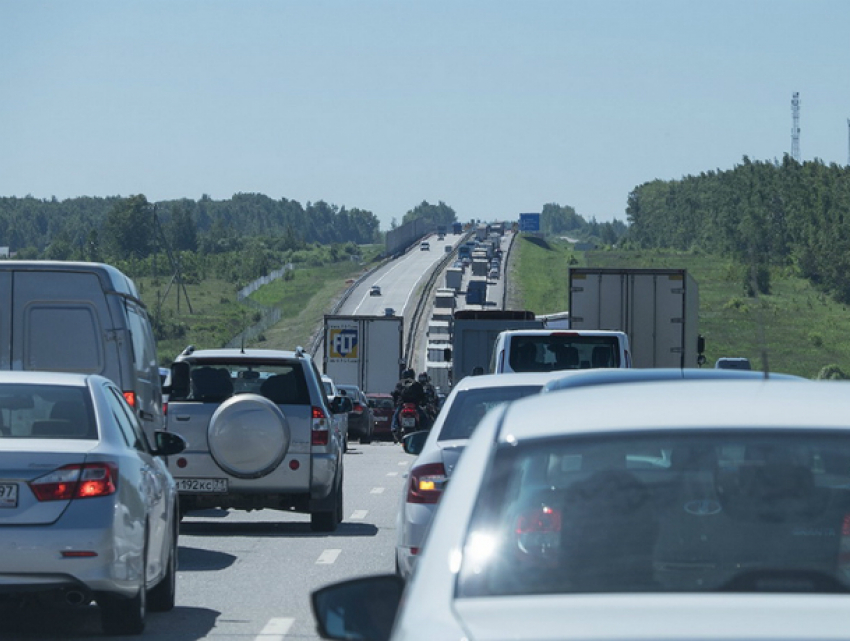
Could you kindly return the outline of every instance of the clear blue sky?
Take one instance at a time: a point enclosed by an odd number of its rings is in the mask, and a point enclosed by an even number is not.
[[[571,206],[587,218],[624,220],[628,192],[641,183],[736,166],[745,154],[755,160],[780,159],[791,147],[791,95],[800,91],[802,158],[847,164],[850,108],[850,4],[847,0],[671,1],[401,0],[0,0],[0,196],[70,197],[145,194],[150,201],[187,197],[225,199],[240,191],[368,209],[377,215],[384,229],[422,201],[448,203],[462,220],[514,218],[551,202]]]

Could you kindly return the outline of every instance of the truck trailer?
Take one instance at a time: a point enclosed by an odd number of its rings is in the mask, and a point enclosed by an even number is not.
[[[403,316],[370,316],[324,315],[324,345],[323,370],[338,384],[356,385],[365,393],[388,393],[392,391],[400,377],[403,364]]]
[[[683,269],[570,268],[569,273],[569,321],[571,329],[599,329],[623,331],[629,336],[633,367],[698,367],[704,363],[704,342],[698,332],[699,297],[697,282]]]

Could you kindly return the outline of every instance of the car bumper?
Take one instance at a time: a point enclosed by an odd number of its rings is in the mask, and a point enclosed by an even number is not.
[[[0,547],[3,551],[0,561],[0,592],[5,594],[62,589],[78,589],[93,592],[108,592],[131,596],[137,593],[142,576],[144,531],[140,526],[137,533],[126,531],[119,534],[111,529],[91,528],[16,527],[0,529]],[[97,556],[63,557],[61,552],[93,552]]]

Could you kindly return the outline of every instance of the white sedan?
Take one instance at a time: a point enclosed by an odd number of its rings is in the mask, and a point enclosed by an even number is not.
[[[146,609],[162,611],[173,609],[175,601],[179,509],[176,486],[161,457],[179,453],[186,447],[182,437],[163,431],[155,432],[156,444],[150,445],[132,409],[126,404],[122,392],[110,381],[100,376],[17,371],[0,373],[0,550],[0,593],[19,601],[42,594],[54,594],[70,606],[84,606],[95,600],[100,607],[103,630],[108,634],[137,634],[143,631]]]
[[[470,376],[464,377],[453,389],[445,401],[431,430],[406,437],[404,441],[405,452],[419,455],[411,469],[401,496],[397,520],[396,566],[398,573],[405,578],[411,574],[416,558],[419,553],[441,496],[459,457],[478,422],[490,409],[502,403],[539,393],[544,385],[563,377],[563,372]]]
[[[405,588],[397,575],[361,578],[324,588],[313,593],[313,608],[323,637],[400,641],[440,639],[846,639],[850,596],[850,383],[736,380],[684,381],[585,387],[526,398],[494,409],[477,425],[445,493],[415,571]],[[399,603],[396,617],[369,606],[380,593],[382,605]]]

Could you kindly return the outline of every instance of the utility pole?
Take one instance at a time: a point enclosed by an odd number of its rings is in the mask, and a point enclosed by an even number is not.
[[[847,119],[848,129],[848,166],[850,166],[850,119]]]
[[[794,92],[792,96],[792,132],[791,157],[798,162],[801,162],[800,145],[800,125],[799,127],[800,103],[799,92]]]

